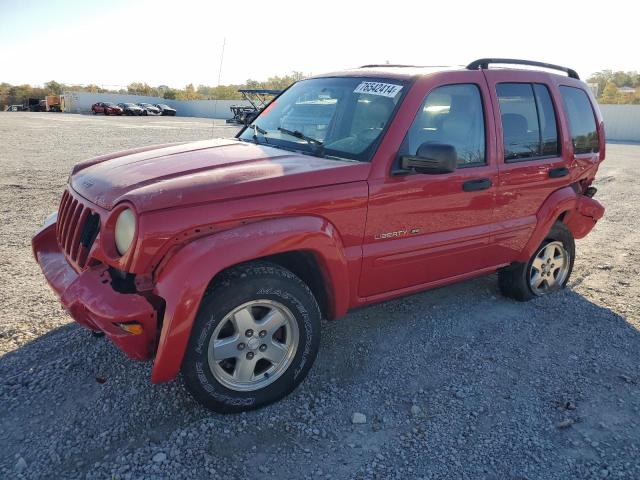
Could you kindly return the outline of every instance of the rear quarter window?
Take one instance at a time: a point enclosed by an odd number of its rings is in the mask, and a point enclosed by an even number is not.
[[[589,99],[586,93],[582,90],[578,88],[565,86],[561,86],[560,90],[566,114],[568,119],[569,127],[575,154],[594,153],[599,151],[599,141],[594,113]]]
[[[504,146],[504,158],[506,162],[543,158],[559,155],[559,148],[555,113],[549,92],[546,86],[541,84],[521,83],[501,83],[496,86],[496,92],[499,100]]]

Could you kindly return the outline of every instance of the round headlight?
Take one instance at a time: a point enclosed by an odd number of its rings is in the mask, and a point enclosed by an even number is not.
[[[136,220],[133,211],[129,209],[124,209],[119,215],[116,221],[115,228],[115,241],[117,250],[120,255],[124,255],[130,247],[134,239],[136,227]]]

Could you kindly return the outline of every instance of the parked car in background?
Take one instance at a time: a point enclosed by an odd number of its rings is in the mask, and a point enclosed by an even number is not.
[[[89,329],[103,332],[133,359],[154,359],[151,381],[164,382],[181,375],[188,391],[203,405],[222,414],[262,407],[290,393],[306,376],[320,347],[321,318],[332,320],[362,306],[495,272],[502,293],[521,302],[557,292],[567,286],[576,257],[575,240],[586,237],[604,213],[592,183],[605,156],[605,124],[590,89],[571,68],[515,59],[480,59],[456,70],[447,68],[376,65],[300,80],[285,91],[232,139],[152,146],[97,157],[74,166],[59,206],[32,240],[33,252],[51,286],[73,318]],[[389,348],[380,350],[393,363],[393,348],[402,348],[402,338],[386,338]],[[552,303],[559,322],[566,320],[565,296]],[[497,64],[555,69],[563,75],[530,69],[488,68]],[[88,357],[85,364],[101,368]],[[359,348],[345,340],[344,348]]]
[[[161,111],[158,108],[151,104],[147,103],[138,103],[137,105],[141,108],[143,109],[143,115],[160,115]]]
[[[165,104],[157,104],[154,106],[160,110],[160,114],[166,116],[175,116],[177,112],[176,111],[175,109]]]
[[[115,104],[110,102],[98,102],[92,105],[91,109],[94,114],[102,113],[105,115],[122,115],[123,111],[122,108]]]
[[[16,112],[21,111],[25,111],[28,109],[22,105],[11,105],[7,107],[7,111]]]
[[[119,103],[118,106],[123,109],[123,113],[126,115],[143,115],[144,110],[143,109],[143,108],[133,103]]]

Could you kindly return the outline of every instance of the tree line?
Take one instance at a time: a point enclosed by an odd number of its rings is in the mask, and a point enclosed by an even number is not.
[[[597,98],[599,103],[608,104],[640,104],[640,73],[635,71],[619,71],[603,70],[593,74],[587,79],[587,83],[593,84],[597,84]],[[635,92],[631,90],[635,88]]]
[[[20,85],[12,85],[6,82],[0,83],[0,110],[4,110],[5,106],[25,103],[28,98],[35,98],[42,99],[47,95],[59,95],[65,92],[77,91],[95,93],[113,93],[143,95],[169,99],[186,100],[209,99],[223,99],[227,100],[242,99],[239,89],[283,89],[306,76],[300,72],[293,72],[289,75],[269,77],[265,82],[249,79],[244,84],[237,84],[213,86],[201,85],[195,86],[191,83],[181,89],[164,86],[151,86],[143,82],[133,82],[125,88],[117,89],[108,89],[94,84],[84,85],[65,84],[54,81],[47,82],[41,87],[26,84]]]

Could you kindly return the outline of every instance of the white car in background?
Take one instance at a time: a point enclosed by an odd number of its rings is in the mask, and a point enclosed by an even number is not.
[[[160,109],[151,104],[147,103],[138,103],[137,105],[143,109],[143,111],[142,115],[160,115],[161,113]]]

